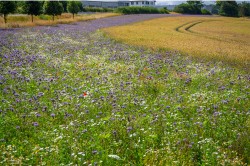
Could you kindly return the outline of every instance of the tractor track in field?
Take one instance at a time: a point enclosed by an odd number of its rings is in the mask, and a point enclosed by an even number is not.
[[[199,22],[195,22],[184,29],[187,31],[193,33],[193,31],[191,31],[191,28],[196,25],[204,22],[205,21],[197,21]]]
[[[195,30],[192,30],[193,27],[199,24],[206,22],[216,21],[218,20],[200,20],[196,21],[193,21],[185,23],[175,28],[175,32],[176,30],[177,32],[186,34],[193,35],[205,38],[211,39],[213,40],[226,42],[230,43],[235,42],[239,42],[236,40],[223,40],[217,37],[208,35],[194,31]],[[246,42],[245,44],[250,44]]]

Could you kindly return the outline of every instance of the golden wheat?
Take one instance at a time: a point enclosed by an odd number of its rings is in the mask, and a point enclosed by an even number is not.
[[[123,26],[119,26],[102,29],[113,38],[130,44],[148,47],[154,49],[158,49],[177,50],[183,53],[187,53],[192,56],[226,61],[234,64],[248,66],[250,61],[250,23],[249,19],[243,18],[210,17],[180,16],[175,17],[170,17],[155,19],[138,23]]]

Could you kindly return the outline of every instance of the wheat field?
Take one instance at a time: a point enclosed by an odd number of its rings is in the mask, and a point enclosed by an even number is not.
[[[193,16],[178,16],[176,17],[169,17],[156,19],[128,25],[114,27],[103,29],[104,32],[119,41],[139,46],[144,46],[155,49],[177,50],[181,52],[192,56],[219,60],[242,66],[249,66],[250,58],[250,19],[244,18],[209,17]]]

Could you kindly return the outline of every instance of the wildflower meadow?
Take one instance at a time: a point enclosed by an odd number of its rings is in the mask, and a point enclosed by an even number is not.
[[[33,27],[29,28],[0,30],[0,165],[248,165],[250,161],[250,104],[249,99],[250,77],[249,72],[220,61],[217,62],[193,58],[182,54],[177,51],[158,51],[136,46],[128,45],[114,40],[98,29],[104,27],[130,23],[160,16],[150,15],[132,15],[114,17],[66,25]]]

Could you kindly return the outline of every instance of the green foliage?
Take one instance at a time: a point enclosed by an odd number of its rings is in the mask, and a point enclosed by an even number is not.
[[[8,14],[14,12],[16,8],[16,2],[12,1],[0,1],[0,13],[4,14]]]
[[[187,3],[183,3],[179,5],[177,5],[174,9],[174,11],[178,13],[189,14],[202,14],[201,7],[202,9],[203,5],[202,2],[198,1],[188,1]]]
[[[188,3],[194,10],[199,11],[200,11],[203,6],[204,6],[202,2],[200,1],[187,1],[187,5]]]
[[[54,16],[58,15],[61,15],[63,11],[63,5],[58,1],[46,1],[44,4],[44,13],[50,15],[52,15],[53,17],[53,22],[54,20]]]
[[[77,1],[69,1],[67,5],[67,11],[71,13],[72,13],[73,17],[74,20],[74,14],[76,14],[80,11],[79,4]]]
[[[250,16],[250,3],[246,2],[241,2],[243,3],[239,4],[239,16],[243,16],[242,17],[246,16]]]
[[[63,12],[67,12],[67,9],[68,1],[59,1],[63,6]]]
[[[219,12],[219,6],[218,5],[214,5],[213,4],[211,13],[214,14],[218,14]]]
[[[85,9],[84,7],[82,11],[87,12],[113,12],[113,9],[109,8],[105,8],[91,7],[86,7]]]
[[[27,1],[24,3],[24,7],[23,10],[24,8],[24,13],[28,13],[27,14],[32,16],[32,23],[33,21],[33,15],[37,15],[36,16],[41,14],[42,12],[42,3],[39,1]]]
[[[211,12],[206,9],[202,9],[201,11],[202,15],[211,15]]]
[[[165,7],[160,9],[159,10],[161,14],[169,14],[169,12],[167,8]]]
[[[7,23],[7,15],[10,13],[14,12],[16,9],[16,2],[14,1],[0,1],[0,13],[3,14],[4,18],[4,22]]]
[[[238,16],[238,3],[237,5],[236,1],[218,1],[217,4],[218,7],[219,5],[219,15],[225,16],[236,17]]]
[[[17,1],[16,4],[16,8],[15,13],[20,13],[24,14],[25,13],[24,10],[25,1]]]
[[[125,14],[167,14],[169,13],[167,9],[166,8],[160,9],[159,9],[152,7],[119,7],[121,8],[117,8],[115,11],[115,12]]]
[[[189,5],[185,3],[183,3],[181,4],[176,6],[173,11],[179,13],[189,13],[190,12]]]
[[[79,7],[80,11],[83,11],[83,6],[81,1],[77,1],[77,3]]]
[[[39,19],[44,20],[50,20],[51,18],[51,16],[42,14],[40,16],[39,14]]]

